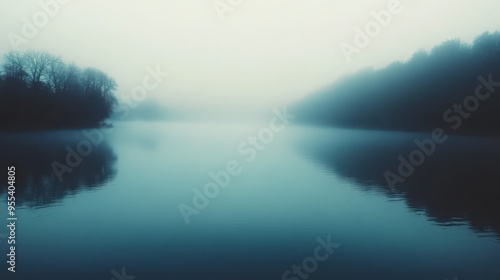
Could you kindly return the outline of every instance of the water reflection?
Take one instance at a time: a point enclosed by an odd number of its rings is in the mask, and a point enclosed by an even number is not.
[[[98,188],[114,178],[116,174],[115,164],[117,157],[112,149],[106,141],[92,148],[92,152],[87,156],[82,157],[81,164],[62,175],[62,181],[57,177],[52,165],[54,161],[66,165],[67,147],[75,148],[85,138],[80,131],[61,131],[57,132],[48,132],[0,134],[0,165],[2,169],[12,165],[16,166],[16,204],[31,207],[43,207],[57,202],[68,195],[73,195],[85,190],[90,190]],[[0,182],[7,182],[7,171],[0,173]],[[0,189],[0,195],[5,194],[6,188]]]
[[[301,148],[314,160],[326,166],[333,172],[342,177],[355,181],[357,185],[366,190],[381,192],[390,197],[404,199],[412,210],[424,211],[432,221],[444,226],[448,226],[466,223],[477,232],[483,234],[492,233],[498,237],[500,236],[500,169],[500,143],[495,139],[460,136],[450,136],[446,142],[437,146],[435,153],[428,157],[423,164],[415,169],[414,173],[398,186],[395,192],[390,189],[384,174],[387,170],[397,174],[399,162],[398,156],[402,155],[406,158],[416,148],[415,139],[423,139],[430,136],[426,134],[349,130],[320,130],[321,139],[309,139],[301,142]]]

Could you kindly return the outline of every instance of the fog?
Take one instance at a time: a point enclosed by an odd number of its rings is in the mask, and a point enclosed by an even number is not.
[[[354,75],[347,76],[334,84],[299,102],[295,110],[302,120],[317,123],[347,127],[393,130],[426,131],[442,126],[447,131],[456,133],[493,134],[498,135],[498,101],[495,87],[500,85],[497,81],[500,74],[500,32],[484,33],[476,38],[472,44],[466,44],[456,40],[451,40],[437,46],[429,52],[423,51],[417,52],[409,61],[393,63],[382,69],[367,69]]]
[[[500,279],[500,141],[500,21],[498,0],[192,0],[1,0],[0,5],[0,144],[0,208],[0,220],[4,221],[0,235],[0,279],[184,279],[390,279]]]
[[[136,86],[141,85],[149,67],[170,74],[153,89],[147,92],[147,98],[161,105],[185,112],[202,111],[219,115],[257,115],[296,101],[345,75],[367,67],[379,68],[398,60],[407,60],[419,49],[428,49],[448,39],[458,38],[469,43],[478,35],[500,25],[497,11],[500,3],[494,0],[468,1],[396,1],[335,1],[320,0],[316,1],[289,0],[277,1],[163,1],[157,0],[139,1],[67,1],[28,1],[1,1],[0,8],[3,13],[0,28],[4,43],[0,45],[0,53],[4,54],[14,49],[45,51],[83,67],[91,66],[102,70],[116,79],[119,86],[117,92],[119,99],[125,100]],[[347,59],[340,46],[344,43],[355,46],[356,28],[364,29],[374,18],[372,12],[379,13],[392,5],[397,8],[380,32],[366,45]],[[28,22],[35,24],[35,30],[26,31]],[[47,22],[41,13],[49,14]]]

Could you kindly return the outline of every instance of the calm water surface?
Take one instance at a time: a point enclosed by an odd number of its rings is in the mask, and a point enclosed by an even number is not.
[[[307,279],[483,279],[500,280],[500,213],[498,204],[500,180],[500,145],[497,140],[453,136],[444,144],[394,192],[385,186],[384,171],[397,169],[399,154],[407,155],[415,147],[413,140],[429,136],[422,134],[296,127],[288,127],[250,161],[249,156],[238,152],[238,146],[250,136],[255,136],[264,126],[260,125],[148,123],[119,123],[79,166],[58,181],[50,165],[55,161],[65,162],[66,146],[75,147],[83,137],[80,131],[18,134],[2,134],[0,151],[2,168],[15,163],[18,172],[17,187],[18,217],[16,278],[6,272],[6,239],[1,242],[1,279],[62,279],[113,279],[112,269],[144,279],[281,279],[284,272],[313,254],[319,237],[341,244],[326,261],[320,263]],[[208,173],[223,170],[231,159],[238,162],[243,170],[198,214],[190,217],[191,222],[188,226],[178,210],[181,203],[192,205],[193,189],[201,189],[212,180]],[[2,188],[0,203],[6,209],[6,193]],[[2,209],[0,219],[6,224],[6,211]]]

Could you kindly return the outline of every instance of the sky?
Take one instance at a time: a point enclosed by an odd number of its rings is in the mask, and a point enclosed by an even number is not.
[[[215,108],[241,111],[290,104],[330,84],[343,75],[368,67],[378,68],[397,60],[408,60],[413,53],[421,49],[429,49],[446,40],[457,38],[470,42],[478,35],[486,31],[493,31],[500,26],[500,2],[496,0],[400,0],[251,0],[144,0],[140,1],[122,0],[1,0],[0,5],[0,39],[0,54],[4,54],[16,48],[20,50],[34,49],[48,52],[83,67],[97,67],[112,76],[119,84],[117,95],[121,97],[130,96],[132,88],[141,84],[147,73],[146,68],[158,68],[170,74],[155,89],[148,91],[148,98],[171,107],[202,108]],[[373,37],[347,59],[341,47],[345,43],[355,47],[356,28],[364,29],[371,27]],[[377,28],[373,12],[390,16]],[[36,32],[26,33],[26,25],[35,24]],[[12,44],[14,37],[22,40]]]

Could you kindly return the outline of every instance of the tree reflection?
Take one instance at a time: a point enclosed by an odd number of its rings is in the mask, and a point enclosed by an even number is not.
[[[497,139],[489,138],[453,136],[436,148],[435,152],[427,158],[421,166],[416,167],[414,173],[392,190],[383,174],[387,171],[397,172],[399,164],[398,155],[406,157],[418,147],[414,144],[415,139],[422,139],[430,136],[425,134],[352,130],[324,130],[321,140],[304,141],[302,147],[313,159],[329,167],[332,171],[340,176],[354,181],[365,190],[380,192],[392,198],[403,198],[412,210],[425,212],[432,221],[444,226],[448,226],[466,223],[475,230],[482,233],[494,233],[500,237],[500,166],[500,144]]]
[[[7,166],[16,166],[16,204],[31,207],[42,207],[59,201],[69,195],[74,195],[84,190],[93,190],[100,187],[114,178],[116,173],[115,165],[117,157],[107,142],[92,147],[92,152],[87,156],[83,158],[82,162],[70,172],[64,174],[63,180],[58,179],[52,165],[54,161],[65,163],[68,151],[67,147],[76,147],[84,137],[79,131],[60,131],[55,132],[18,133],[12,134],[0,134],[0,167],[5,168],[5,172],[0,172],[0,182],[7,183]],[[7,188],[1,187],[0,194],[4,194]]]

